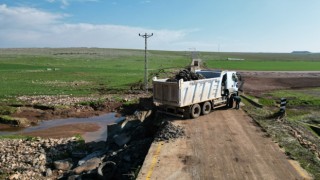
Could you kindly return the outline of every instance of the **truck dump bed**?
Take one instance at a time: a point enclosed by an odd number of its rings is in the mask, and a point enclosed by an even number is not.
[[[221,97],[221,77],[214,78],[204,79],[199,80],[189,81],[184,82],[182,79],[177,82],[167,82],[167,79],[153,79],[153,85],[154,103],[158,105],[170,105],[176,107],[182,107],[194,104],[216,99]]]

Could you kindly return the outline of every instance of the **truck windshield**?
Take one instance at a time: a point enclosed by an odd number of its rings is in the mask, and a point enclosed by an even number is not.
[[[221,72],[207,71],[200,71],[196,72],[196,73],[201,75],[205,77],[206,78],[216,78],[221,76]]]

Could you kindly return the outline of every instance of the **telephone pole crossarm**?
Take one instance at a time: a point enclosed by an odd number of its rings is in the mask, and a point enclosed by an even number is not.
[[[144,38],[145,40],[145,72],[144,77],[145,89],[147,93],[148,91],[148,67],[147,63],[148,65],[147,60],[147,39],[152,36],[153,36],[153,33],[149,34],[145,33],[146,34],[140,34],[139,32],[139,36]]]

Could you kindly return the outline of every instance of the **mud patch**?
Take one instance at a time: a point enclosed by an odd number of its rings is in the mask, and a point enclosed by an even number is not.
[[[319,80],[320,76],[320,72],[277,72],[255,71],[247,71],[245,72],[240,72],[241,76],[244,81],[243,89],[245,93],[250,93],[250,94],[258,96],[267,91],[279,90],[290,89],[297,89],[301,88],[320,87],[320,82]]]
[[[59,108],[52,108],[42,109],[31,107],[19,107],[17,111],[10,116],[15,117],[21,117],[26,118],[32,122],[36,123],[36,122],[44,120],[59,119],[74,117],[79,118],[84,118],[101,115],[109,112],[113,112],[117,109],[123,104],[119,102],[104,102],[106,103],[102,103],[99,107],[95,107],[78,105],[69,107]]]
[[[26,135],[35,137],[50,138],[62,138],[71,137],[77,135],[82,135],[82,136],[87,132],[92,132],[97,131],[101,128],[100,127],[98,124],[92,123],[77,123],[79,124],[74,124],[58,126],[42,130],[31,132],[21,133],[22,135]]]

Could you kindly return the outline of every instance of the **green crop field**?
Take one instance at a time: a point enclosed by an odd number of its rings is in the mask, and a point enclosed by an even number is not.
[[[80,49],[2,49],[0,56],[0,77],[1,81],[0,88],[0,96],[33,95],[41,95],[39,94],[51,95],[62,94],[83,95],[100,92],[98,90],[108,90],[113,89],[120,90],[129,88],[131,84],[143,79],[144,71],[144,51],[136,50],[97,49],[78,48]],[[163,53],[165,52],[154,53],[150,52],[150,59],[149,68],[156,70],[160,68],[171,67],[177,67],[189,64],[191,60],[178,53],[173,52]]]
[[[143,80],[144,70],[144,50],[111,49],[91,48],[41,48],[39,49],[0,49],[0,97],[4,97],[22,95],[60,95],[69,94],[79,96],[98,93],[102,91],[119,90],[129,89],[132,84]],[[219,69],[252,70],[277,70],[294,71],[298,70],[309,71],[320,71],[320,54],[283,54],[251,53],[227,53],[199,52],[199,57],[203,59],[208,68]],[[191,60],[191,56],[190,52],[160,51],[148,51],[149,63],[149,74],[156,72],[160,69],[166,69],[166,71],[181,69],[190,64]],[[228,61],[227,58],[240,58],[244,61]]]

